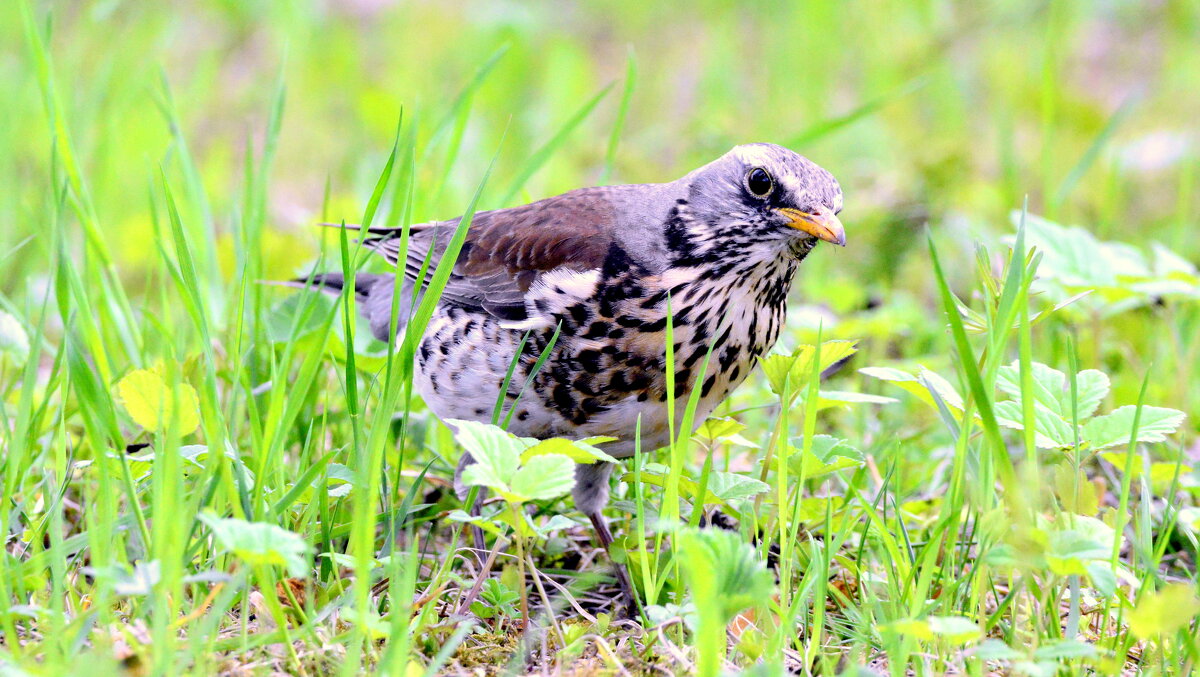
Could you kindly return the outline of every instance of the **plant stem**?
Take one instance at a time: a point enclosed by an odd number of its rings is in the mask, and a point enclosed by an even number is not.
[[[523,633],[528,627],[529,623],[528,597],[526,584],[524,536],[520,533],[520,529],[514,526],[514,540],[517,546],[518,554],[518,571],[521,612],[521,624],[520,629]],[[520,504],[512,504],[512,508],[514,515],[514,525],[521,524],[523,517],[521,513]]]

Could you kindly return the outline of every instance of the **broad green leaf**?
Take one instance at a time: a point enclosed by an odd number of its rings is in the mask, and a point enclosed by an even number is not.
[[[861,451],[849,445],[846,441],[827,435],[814,435],[809,453],[803,454],[803,441],[800,437],[792,439],[790,455],[787,460],[789,472],[795,477],[803,476],[806,480],[830,474],[838,471],[863,465],[864,459]]]
[[[508,491],[510,488],[509,484],[511,477],[516,471],[515,466],[511,472],[502,477],[491,463],[477,462],[464,467],[460,478],[465,486],[476,486],[492,488],[498,491]]]
[[[1054,573],[1063,576],[1072,575],[1087,576],[1087,563],[1108,557],[1111,550],[1109,546],[1086,537],[1078,532],[1069,532],[1052,533],[1050,541],[1050,549],[1045,553],[1046,563]]]
[[[327,478],[328,495],[331,497],[342,497],[349,494],[356,479],[355,474],[347,467],[341,464],[332,463],[327,468],[328,480]]]
[[[666,486],[667,472],[660,472],[643,470],[640,474],[640,481],[645,484],[662,488]],[[686,477],[681,477],[679,481],[679,493],[695,500],[699,492],[699,487],[696,481]],[[726,502],[714,493],[710,474],[710,482],[707,488],[702,503],[707,504],[722,504]],[[639,473],[628,472],[622,476],[621,481],[631,485],[638,480]]]
[[[537,442],[523,451],[520,457],[523,463],[535,457],[550,454],[566,456],[576,463],[587,464],[599,462],[607,462],[614,463],[618,461],[600,449],[583,441],[573,441],[562,438],[552,438]]]
[[[1148,640],[1156,638],[1160,635],[1174,632],[1188,626],[1200,611],[1200,601],[1197,597],[1195,585],[1186,583],[1176,583],[1165,586],[1162,590],[1145,594],[1128,617],[1130,628],[1137,637]]]
[[[447,422],[454,431],[455,440],[471,454],[475,463],[467,467],[482,466],[487,470],[478,470],[472,474],[481,481],[469,483],[498,488],[506,486],[519,466],[520,453],[529,445],[497,426],[468,420],[448,419]]]
[[[156,431],[165,429],[170,423],[173,412],[177,419],[177,430],[180,435],[191,434],[199,425],[199,403],[196,392],[190,385],[181,382],[174,389],[167,385],[158,370],[140,369],[130,372],[117,383],[117,394],[125,409],[136,423],[146,429]]]
[[[1041,363],[1033,362],[1031,366],[1032,385],[1034,389],[1035,401],[1043,405],[1061,417],[1065,411],[1062,405],[1062,398],[1067,382],[1065,374]],[[997,373],[997,387],[1014,398],[1018,405],[1023,399],[1018,362],[1011,365],[1000,367]]]
[[[932,393],[936,392],[957,418],[961,418],[963,407],[963,398],[951,384],[936,373],[924,368],[916,375],[898,369],[885,367],[866,367],[858,370],[862,374],[892,383],[917,397],[932,408],[939,408]]]
[[[14,362],[21,363],[27,359],[30,347],[28,337],[23,326],[16,318],[4,311],[0,311],[0,356],[7,353],[14,358]]]
[[[1103,307],[1107,312],[1119,312],[1147,304],[1156,296],[1178,294],[1194,298],[1200,293],[1200,282],[1192,264],[1158,244],[1152,245],[1152,256],[1148,258],[1141,249],[1119,242],[1101,241],[1084,228],[1064,227],[1037,217],[1029,216],[1027,234],[1031,243],[1044,255],[1039,270],[1039,286],[1051,292],[1054,297],[1060,298],[1078,290],[1094,289],[1097,293],[1089,300],[1089,307]]]
[[[210,513],[200,514],[199,519],[211,529],[214,539],[222,551],[233,553],[236,557],[253,566],[284,566],[291,577],[304,579],[312,572],[308,556],[311,549],[301,536],[270,523],[252,522],[234,518],[219,518]]]
[[[768,491],[769,487],[766,483],[739,473],[714,471],[709,474],[708,485],[708,490],[726,502],[749,498]]]
[[[706,420],[697,430],[694,437],[711,443],[719,440],[731,445],[756,449],[760,446],[744,437],[739,433],[747,427],[731,418],[725,417],[714,417]]]
[[[697,429],[695,434],[707,440],[715,440],[729,437],[737,434],[745,430],[746,426],[738,421],[730,417],[712,417],[705,420]]]
[[[1069,421],[1071,417],[1071,398],[1070,385],[1065,374],[1035,361],[1031,366],[1035,396],[1035,401],[1044,405],[1054,413]],[[1085,370],[1076,374],[1076,385],[1078,393],[1078,416],[1081,421],[1091,416],[1109,392],[1110,384],[1108,377],[1102,372],[1095,370]],[[1019,405],[1022,400],[1020,380],[1019,363],[1015,362],[1010,365],[1002,367],[998,370],[997,387],[1014,398]]]
[[[1118,408],[1109,414],[1092,419],[1083,425],[1083,436],[1094,451],[1128,444],[1132,433],[1137,405],[1128,405]],[[1169,435],[1175,432],[1185,419],[1185,413],[1174,409],[1149,406],[1142,406],[1137,435],[1137,442],[1162,442]]]
[[[1078,398],[1078,416],[1080,421],[1093,415],[1110,390],[1110,378],[1104,373],[1097,370],[1083,370],[1076,375],[1076,383]],[[1070,394],[1069,390],[1065,394],[1065,404],[1064,411],[1067,418],[1070,419]]]
[[[938,396],[951,408],[956,412],[961,412],[964,407],[963,398],[951,383],[935,372],[923,368],[917,375],[918,381],[934,394]]]
[[[767,377],[771,389],[774,394],[779,395],[783,393],[785,383],[789,383],[790,391],[795,395],[800,393],[813,369],[813,359],[816,351],[813,345],[801,345],[790,355],[771,355],[761,360],[763,370]],[[856,353],[856,341],[835,340],[821,343],[819,371],[823,371],[838,362]]]
[[[1075,528],[1071,529],[1052,531],[1049,535],[1049,541],[1045,554],[1047,564],[1054,573],[1060,575],[1088,575],[1087,564],[1093,561],[1106,560],[1110,556],[1112,547],[1112,530],[1097,519],[1074,515]]]
[[[1112,264],[1112,255],[1101,241],[1084,228],[1076,227],[1065,227],[1033,215],[1026,215],[1026,235],[1030,246],[1035,248],[1043,254],[1043,259],[1039,267],[1039,274],[1053,279],[1069,289],[1092,287],[1116,287],[1116,271],[1120,269]]]
[[[266,317],[266,336],[273,343],[282,343],[310,335],[321,327],[332,306],[338,302],[327,294],[290,294],[272,307]]]
[[[508,501],[519,502],[526,500],[546,500],[556,498],[571,491],[575,483],[574,471],[575,465],[570,458],[561,454],[547,454],[533,457],[515,472],[511,480],[510,487],[512,497],[505,496]]]
[[[552,516],[542,524],[533,524],[534,528],[538,535],[543,538],[548,537],[551,533],[578,526],[577,522],[566,516],[561,514],[557,514]]]
[[[1035,443],[1041,449],[1060,449],[1069,448],[1075,445],[1070,423],[1046,407],[1040,401],[1034,405],[1035,423]],[[995,404],[996,421],[1002,426],[1018,430],[1024,430],[1023,415],[1020,402],[1016,400],[1008,400]]]

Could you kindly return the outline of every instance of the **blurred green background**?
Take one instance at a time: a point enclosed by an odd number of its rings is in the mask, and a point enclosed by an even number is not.
[[[610,133],[619,114],[629,58],[637,74],[608,182],[669,181],[743,141],[769,141],[790,146],[831,170],[845,186],[849,249],[808,263],[802,287],[818,301],[886,294],[893,285],[920,288],[930,283],[921,227],[927,223],[968,248],[973,237],[1010,230],[1008,214],[1028,195],[1030,211],[1086,226],[1104,237],[1142,242],[1157,239],[1194,260],[1200,248],[1188,225],[1197,181],[1196,111],[1200,109],[1200,3],[1194,2],[701,2],[398,2],[370,0],[283,3],[202,1],[154,2],[36,2],[35,19],[49,26],[55,85],[103,233],[127,281],[137,286],[139,264],[151,257],[149,193],[161,164],[174,179],[170,131],[156,103],[164,76],[208,196],[212,227],[224,234],[238,213],[246,144],[260,144],[277,83],[286,85],[286,107],[270,180],[265,259],[282,276],[310,262],[318,240],[306,227],[319,219],[325,185],[330,182],[330,219],[357,220],[392,142],[400,110],[417,119],[420,151],[476,72],[507,45],[461,119],[461,145],[452,159],[441,142],[421,161],[416,219],[453,217],[463,209],[497,147],[500,159],[484,206],[496,206],[518,168],[604,86],[616,85],[512,201],[541,197],[602,181]],[[19,2],[0,3],[0,158],[0,253],[32,238],[0,271],[0,289],[12,296],[37,278],[36,266],[14,263],[44,261],[50,136],[32,57],[24,42]]]

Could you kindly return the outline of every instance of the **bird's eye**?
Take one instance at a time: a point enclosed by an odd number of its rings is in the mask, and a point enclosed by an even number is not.
[[[746,188],[752,195],[763,200],[770,195],[774,187],[774,183],[772,178],[768,172],[761,168],[756,167],[750,170],[746,176]]]

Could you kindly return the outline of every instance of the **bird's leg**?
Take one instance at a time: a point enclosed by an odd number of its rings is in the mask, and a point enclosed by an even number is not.
[[[462,483],[461,478],[464,469],[475,462],[469,453],[464,453],[456,467],[453,484],[455,493],[459,500],[465,501],[470,496],[471,488]],[[475,498],[466,506],[468,512],[472,517],[477,518],[481,517],[481,505],[486,496],[486,490],[478,486],[475,491]],[[474,543],[478,556],[487,551],[484,532],[478,525],[472,524],[471,529]]]
[[[612,560],[610,547],[614,539],[605,519],[600,513],[587,514],[596,532],[599,542],[609,554],[615,576],[622,591],[622,603],[629,613],[633,614],[636,610],[634,598],[634,591],[625,565]]]
[[[606,461],[592,464],[580,464],[576,466],[576,483],[573,493],[576,505],[590,520],[600,543],[612,559],[611,549],[614,539],[602,512],[608,501],[608,479],[614,466]],[[613,569],[622,593],[622,604],[631,614],[636,611],[634,590],[625,565],[612,561]]]
[[[482,553],[487,551],[485,535],[481,527],[476,524],[471,524],[472,537],[477,553]],[[481,504],[485,497],[485,490],[479,488],[475,498],[468,507],[468,512],[473,518],[477,518],[481,517]]]

